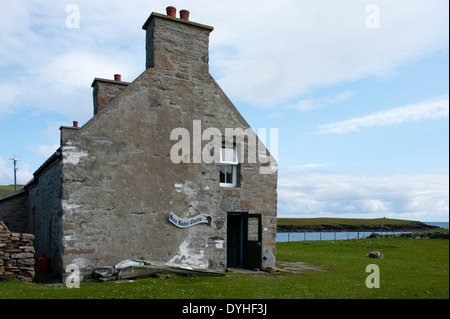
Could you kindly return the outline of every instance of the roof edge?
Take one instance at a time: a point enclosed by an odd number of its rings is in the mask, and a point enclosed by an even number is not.
[[[184,20],[184,19],[177,18],[162,14],[158,13],[152,12],[150,16],[144,24],[142,28],[144,30],[146,30],[152,19],[156,17],[165,19],[180,23],[182,23],[205,29],[211,32],[212,31],[214,30],[214,27],[209,26],[194,22]]]
[[[93,81],[91,85],[91,87],[94,87],[96,81],[97,82],[105,82],[115,84],[122,85],[128,86],[131,82],[118,81],[107,79],[102,78],[98,78],[96,77]]]

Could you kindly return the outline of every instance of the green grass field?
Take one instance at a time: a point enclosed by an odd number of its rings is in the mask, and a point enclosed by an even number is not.
[[[449,241],[444,239],[377,238],[379,239],[325,241],[315,241],[308,244],[301,242],[277,243],[278,268],[283,265],[283,261],[302,262],[318,267],[323,271],[305,270],[299,273],[278,272],[273,274],[262,272],[251,274],[231,273],[225,277],[215,277],[199,276],[187,277],[172,275],[168,278],[146,278],[128,282],[100,282],[82,283],[80,287],[70,289],[63,285],[55,286],[40,284],[29,284],[14,280],[0,283],[0,298],[17,299],[51,298],[56,299],[72,298],[87,299],[148,299],[299,299],[449,299]],[[365,272],[368,264],[377,264],[380,272],[380,288],[367,288],[365,282],[370,273]],[[376,250],[384,254],[384,259],[369,259],[364,257],[368,252]]]

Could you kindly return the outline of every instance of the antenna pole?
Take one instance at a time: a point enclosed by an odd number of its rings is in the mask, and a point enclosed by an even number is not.
[[[16,175],[17,167],[16,169],[18,159],[15,155],[13,158],[8,158],[8,160],[12,160],[14,165],[14,189],[16,192],[17,188],[17,182]]]
[[[17,190],[17,186],[16,173],[17,170],[16,165],[17,161],[18,160],[14,159],[14,188],[15,192]]]

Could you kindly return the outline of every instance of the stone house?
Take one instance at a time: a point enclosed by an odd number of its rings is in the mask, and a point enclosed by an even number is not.
[[[44,252],[51,260],[52,269],[63,276],[66,265],[75,264],[81,267],[93,267],[112,266],[126,259],[143,259],[199,269],[220,271],[227,267],[258,268],[268,259],[274,261],[277,211],[277,163],[264,147],[261,153],[261,142],[245,120],[209,73],[209,37],[212,27],[189,21],[186,10],[179,19],[168,10],[168,15],[152,13],[143,26],[146,33],[146,70],[131,83],[122,81],[119,74],[112,80],[96,78],[93,82],[94,116],[81,127],[77,125],[60,127],[60,148],[34,173],[34,177],[18,194],[0,201],[0,218],[7,221],[6,215],[11,215],[12,200],[22,203],[15,213],[25,215],[27,223],[20,229],[35,235],[34,243],[37,257]],[[255,140],[258,150],[256,155]]]

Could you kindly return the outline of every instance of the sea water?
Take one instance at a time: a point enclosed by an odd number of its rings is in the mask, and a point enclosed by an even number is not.
[[[276,236],[276,242],[299,241],[329,240],[335,240],[358,239],[367,237],[374,233],[382,235],[387,235],[396,234],[409,233],[408,231],[404,232],[378,232],[371,231],[367,232],[288,232],[290,233],[282,232],[278,232]],[[426,224],[448,229],[449,227],[449,222],[423,222]]]

